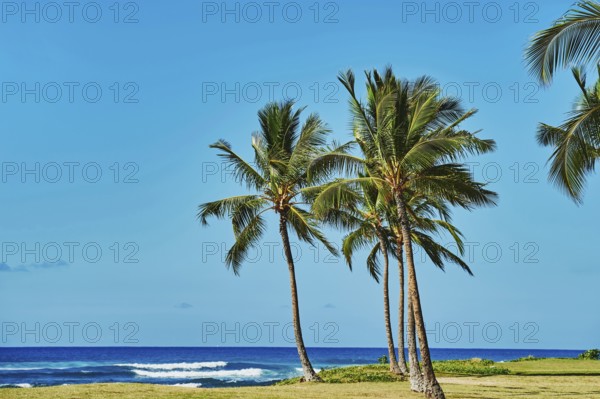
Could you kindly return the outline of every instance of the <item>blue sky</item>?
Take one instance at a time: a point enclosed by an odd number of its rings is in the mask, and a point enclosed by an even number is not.
[[[40,3],[30,14],[20,4],[2,9],[0,52],[1,117],[0,298],[1,345],[293,345],[285,336],[291,316],[288,277],[275,227],[271,228],[253,259],[244,266],[238,279],[221,262],[234,237],[227,222],[214,221],[205,229],[194,220],[197,204],[242,192],[207,145],[224,137],[242,154],[249,156],[250,133],[258,128],[256,112],[264,103],[291,95],[310,112],[318,112],[340,140],[349,139],[347,97],[335,80],[338,72],[352,67],[362,85],[362,70],[391,64],[398,75],[413,78],[426,73],[437,78],[447,94],[461,96],[466,106],[480,109],[467,126],[498,142],[498,152],[471,160],[475,175],[501,194],[499,207],[468,212],[456,211],[455,222],[465,232],[474,278],[450,266],[445,274],[418,258],[418,270],[431,347],[589,348],[599,346],[597,308],[600,273],[595,252],[595,215],[600,209],[598,177],[590,179],[583,206],[578,207],[546,181],[548,149],[537,147],[534,136],[538,121],[559,124],[578,92],[567,71],[560,74],[550,89],[539,88],[526,72],[521,54],[529,36],[561,15],[570,6],[568,1],[520,2],[477,2],[469,9],[463,2],[278,2],[271,8],[263,3],[207,2],[182,1],[170,3],[118,3],[118,9],[84,2],[72,10]],[[295,244],[301,311],[307,346],[384,346],[381,287],[369,279],[360,255],[352,273],[340,259],[330,259],[323,249]],[[392,283],[392,298],[396,301],[398,288]],[[328,231],[337,242],[342,232]]]

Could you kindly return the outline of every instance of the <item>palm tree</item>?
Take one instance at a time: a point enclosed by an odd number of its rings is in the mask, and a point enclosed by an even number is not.
[[[537,139],[540,145],[553,147],[554,150],[549,160],[551,166],[548,178],[577,203],[582,203],[582,194],[587,175],[593,172],[600,152],[600,107],[598,84],[588,89],[582,64],[594,63],[598,64],[600,57],[600,3],[588,0],[577,3],[577,7],[570,10],[550,28],[538,32],[531,41],[525,55],[530,71],[542,84],[549,84],[552,80],[555,70],[559,67],[565,68],[571,66],[573,75],[582,92],[581,96],[576,102],[567,120],[561,126],[556,127],[541,123],[538,128]]]
[[[459,124],[474,114],[475,110],[465,112],[456,99],[441,96],[439,87],[431,78],[423,77],[412,82],[396,79],[390,67],[381,75],[377,71],[366,73],[367,99],[364,104],[358,99],[355,89],[355,79],[352,71],[341,74],[339,80],[349,92],[355,140],[359,143],[365,159],[368,176],[345,179],[337,184],[356,184],[367,180],[394,197],[408,272],[408,296],[414,316],[421,354],[424,385],[426,397],[439,399],[445,397],[433,371],[420,299],[413,254],[412,226],[410,222],[409,193],[417,193],[426,197],[433,197],[470,210],[473,206],[493,204],[495,194],[485,189],[483,184],[475,182],[465,165],[455,162],[470,154],[477,154],[492,151],[495,145],[494,141],[478,139],[475,134],[459,128]],[[320,167],[325,169],[341,168],[347,170],[352,168],[357,161],[349,156],[336,155],[322,160]],[[323,190],[315,200],[315,208],[331,201],[327,198],[338,195],[334,184],[328,189]]]
[[[301,189],[309,184],[307,170],[311,160],[324,144],[329,130],[316,114],[309,115],[301,126],[300,116],[303,109],[293,110],[293,101],[279,103],[270,103],[258,112],[260,131],[252,135],[252,146],[254,153],[254,165],[244,160],[232,150],[230,145],[222,139],[210,146],[220,151],[220,155],[233,167],[237,179],[256,192],[255,194],[232,197],[200,205],[198,215],[203,225],[207,224],[207,217],[231,218],[235,239],[235,243],[228,252],[226,258],[226,266],[231,267],[236,276],[248,250],[259,241],[267,227],[263,215],[271,210],[278,216],[280,233],[288,268],[292,301],[292,315],[296,343],[305,381],[320,381],[309,360],[303,340],[300,319],[294,260],[292,256],[288,229],[292,230],[300,240],[314,245],[315,240],[321,242],[333,255],[338,253],[318,228],[316,220],[301,205],[306,205],[301,198]]]
[[[556,127],[542,123],[538,126],[537,140],[540,145],[553,147],[554,151],[549,159],[550,165],[549,177],[552,182],[565,192],[577,203],[581,203],[583,191],[586,181],[586,175],[594,171],[600,157],[600,67],[598,72],[599,78],[593,86],[586,88],[586,76],[580,68],[574,68],[572,72],[575,79],[582,92],[575,104],[569,118],[560,126]]]
[[[536,33],[526,51],[525,56],[530,72],[543,84],[550,84],[557,68],[566,68],[592,62],[597,63],[600,57],[600,2],[589,0],[577,2],[576,7],[571,9],[561,18],[554,22],[553,26]]]

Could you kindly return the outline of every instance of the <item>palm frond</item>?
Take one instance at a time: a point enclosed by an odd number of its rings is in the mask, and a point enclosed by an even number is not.
[[[358,177],[360,178],[338,179],[328,184],[321,186],[308,189],[306,191],[312,190],[315,194],[312,206],[312,211],[317,215],[321,215],[326,214],[329,209],[334,208],[338,208],[344,204],[349,202],[356,198],[357,193],[355,190],[358,184],[365,182],[375,182],[380,184],[384,184],[379,179],[368,177]]]
[[[552,26],[539,32],[534,36],[525,52],[525,59],[530,72],[543,84],[550,84],[556,69],[560,67],[564,68],[599,60],[600,40],[600,3],[590,0],[579,2]]]
[[[373,247],[369,253],[366,260],[366,265],[370,276],[378,283],[380,282],[381,269],[379,261],[379,256],[381,244],[378,241]]]
[[[542,145],[551,145],[555,148],[549,159],[550,165],[549,180],[559,188],[564,191],[577,203],[582,203],[582,196],[588,174],[594,171],[598,158],[598,146],[593,144],[598,140],[598,126],[600,126],[597,115],[600,110],[600,104],[591,108],[574,111],[571,118],[559,128],[554,127],[544,124],[539,124],[537,136],[538,142]]]
[[[232,268],[235,275],[239,275],[239,270],[249,250],[256,245],[266,230],[266,224],[260,213],[251,219],[246,225],[245,228],[237,233],[235,242],[228,252],[225,259],[225,263],[228,268]]]
[[[256,195],[244,195],[240,196],[236,196],[202,204],[198,208],[197,216],[203,225],[208,225],[208,217],[215,217],[218,219],[222,219],[231,215],[235,212],[237,208],[244,206],[246,204],[260,199],[260,197]]]
[[[265,180],[259,172],[254,169],[254,167],[244,160],[231,149],[231,145],[222,139],[211,145],[208,147],[220,150],[218,156],[224,158],[229,166],[233,167],[233,174],[238,182],[245,183],[247,187],[257,190],[261,189],[265,183]]]
[[[412,238],[416,244],[423,248],[427,255],[434,265],[443,270],[445,269],[445,262],[449,261],[456,264],[469,274],[473,276],[473,274],[469,266],[459,257],[443,246],[439,244],[428,235],[417,231],[413,231]]]
[[[335,143],[332,147],[326,149],[320,153],[315,155],[310,164],[308,172],[310,182],[311,181],[321,182],[329,178],[335,173],[340,173],[346,176],[351,176],[361,172],[364,168],[364,160],[350,152],[356,143],[352,141],[342,144]]]
[[[356,251],[370,246],[377,242],[371,224],[363,223],[360,227],[346,235],[342,242],[342,253],[350,269],[352,269],[352,259]]]
[[[291,206],[286,216],[290,226],[299,239],[314,246],[316,240],[323,244],[328,251],[333,255],[338,256],[338,249],[326,239],[325,235],[317,228],[319,227],[310,213],[294,206]]]

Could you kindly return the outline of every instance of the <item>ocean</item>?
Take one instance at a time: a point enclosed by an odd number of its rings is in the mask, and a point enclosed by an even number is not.
[[[48,347],[44,348],[0,348],[0,387],[19,387],[23,388],[71,384],[132,382],[172,385],[190,387],[224,387],[271,384],[275,381],[302,375],[295,347],[286,348],[264,347],[92,347]],[[482,358],[498,361],[506,361],[532,355],[536,357],[576,357],[581,351],[571,350],[483,349],[450,349],[432,348],[431,352],[434,360]],[[387,353],[386,348],[308,348],[309,356],[316,369],[375,363],[379,357]]]

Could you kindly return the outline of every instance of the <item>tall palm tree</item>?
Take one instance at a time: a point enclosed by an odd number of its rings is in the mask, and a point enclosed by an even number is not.
[[[576,2],[575,7],[571,9],[550,27],[535,34],[526,50],[525,56],[530,72],[543,84],[550,84],[557,68],[567,68],[592,62],[597,64],[600,57],[600,2],[589,0]]]
[[[231,218],[235,239],[235,243],[228,252],[226,258],[226,266],[231,267],[236,275],[249,249],[259,241],[267,227],[263,215],[272,210],[279,218],[279,231],[288,268],[292,302],[292,315],[296,343],[305,381],[320,381],[309,360],[303,340],[300,319],[295,268],[288,232],[289,228],[297,235],[299,239],[312,245],[317,241],[321,242],[333,255],[338,253],[318,228],[317,222],[307,210],[303,209],[304,204],[301,194],[301,189],[309,184],[307,170],[312,159],[324,144],[329,131],[316,114],[309,115],[301,126],[300,116],[303,109],[294,110],[292,100],[280,103],[270,103],[258,112],[260,131],[252,135],[252,146],[254,153],[254,165],[244,160],[232,150],[228,143],[221,140],[212,145],[235,171],[235,176],[256,194],[232,197],[200,205],[198,215],[203,225],[207,225],[207,217]]]
[[[594,85],[588,88],[586,86],[586,76],[580,68],[572,68],[573,75],[582,93],[575,103],[569,118],[561,125],[557,127],[542,123],[538,126],[537,140],[540,145],[553,147],[554,151],[549,159],[550,165],[549,177],[552,182],[565,192],[577,203],[581,203],[587,175],[595,170],[596,165],[600,158],[600,67],[598,73],[599,78]]]
[[[440,399],[445,397],[433,371],[422,310],[414,261],[412,231],[409,214],[410,210],[408,203],[409,193],[435,197],[454,205],[470,209],[475,206],[493,204],[494,193],[485,189],[483,184],[474,182],[466,165],[455,162],[470,154],[477,154],[492,151],[496,144],[491,140],[481,140],[473,133],[459,128],[459,124],[474,114],[474,110],[465,112],[457,99],[441,96],[439,86],[431,78],[423,77],[410,82],[396,78],[388,67],[383,74],[366,72],[366,84],[367,98],[364,104],[359,100],[355,90],[355,79],[352,71],[341,74],[339,79],[349,93],[355,139],[359,144],[366,160],[368,176],[347,179],[337,184],[354,184],[364,181],[373,182],[379,189],[389,191],[394,199],[402,237],[408,272],[408,294],[415,320],[422,362],[424,389],[426,397]],[[323,168],[351,168],[355,160],[344,156],[333,156],[324,160]],[[324,189],[315,200],[315,205],[328,202],[327,198],[337,195],[336,189]]]
[[[572,73],[582,92],[581,96],[576,102],[566,121],[561,126],[556,127],[541,123],[538,128],[537,142],[544,146],[552,146],[554,150],[549,160],[551,166],[548,178],[577,203],[582,203],[582,194],[587,175],[594,171],[600,149],[600,104],[597,84],[587,89],[582,64],[595,63],[599,68],[600,52],[600,2],[588,0],[579,2],[551,27],[541,31],[535,35],[526,51],[525,58],[531,73],[543,84],[550,84],[557,68],[572,67]]]

